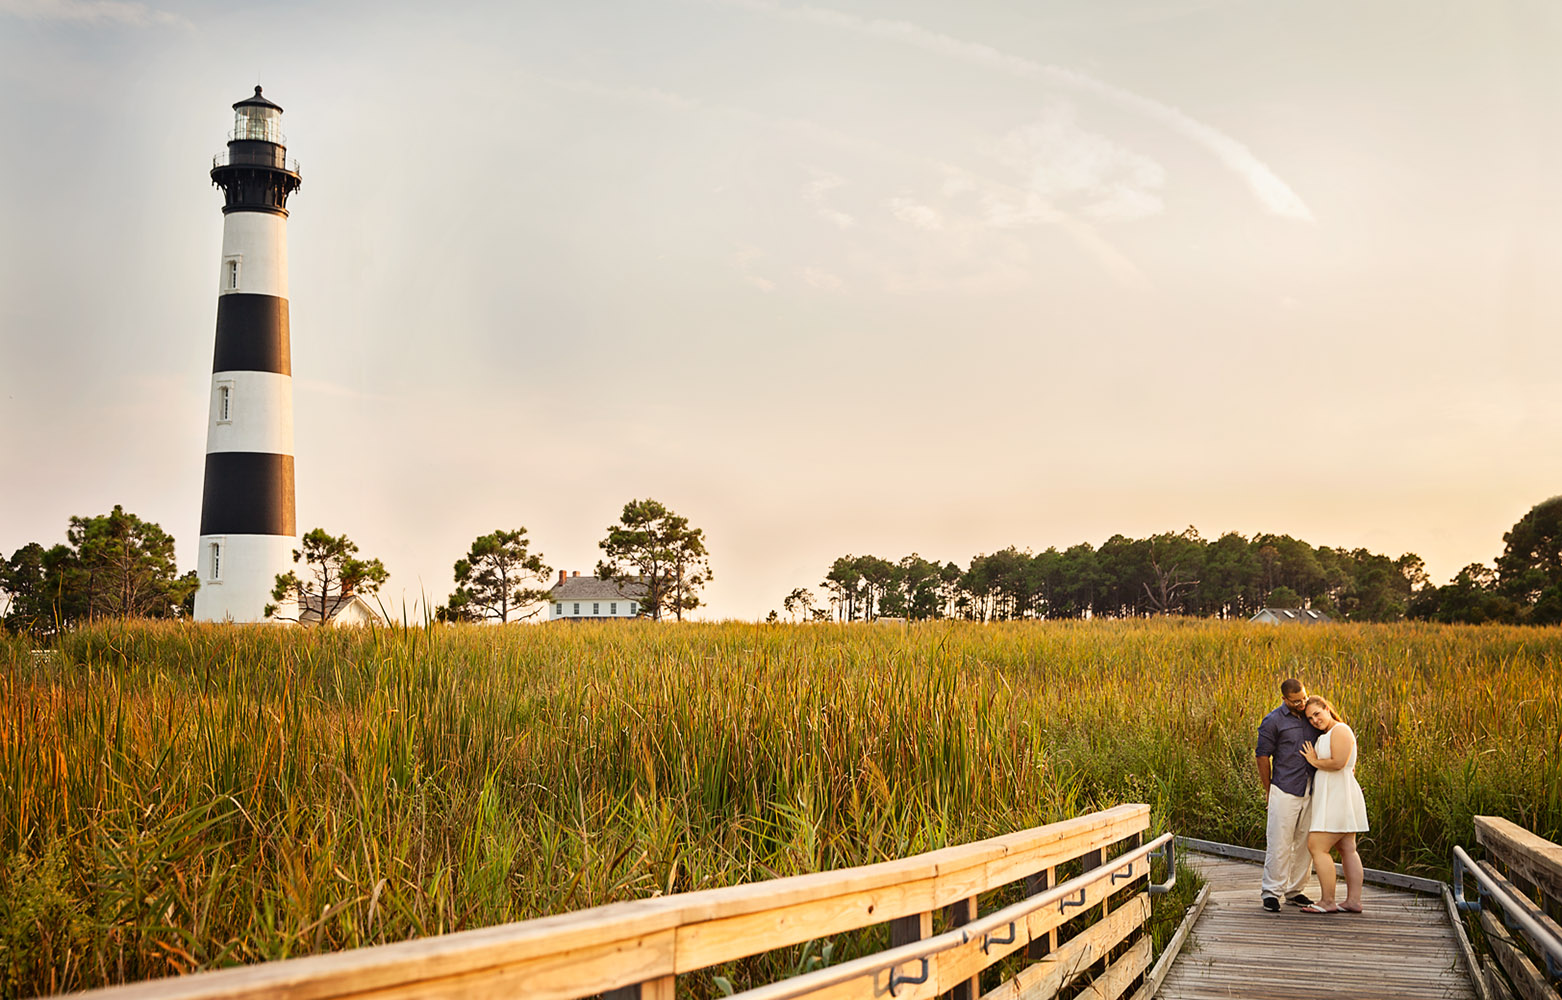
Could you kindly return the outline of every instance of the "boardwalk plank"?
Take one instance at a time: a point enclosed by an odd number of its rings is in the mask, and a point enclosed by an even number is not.
[[[1315,1000],[1405,997],[1475,1000],[1476,995],[1461,962],[1456,936],[1440,900],[1370,885],[1363,890],[1364,914],[1313,915],[1288,906],[1275,915],[1260,908],[1260,866],[1243,861],[1188,853],[1187,860],[1211,886],[1209,900],[1187,943],[1154,996],[1166,1000],[1227,1000],[1237,996],[1254,1000]],[[1316,881],[1306,891],[1316,898]]]

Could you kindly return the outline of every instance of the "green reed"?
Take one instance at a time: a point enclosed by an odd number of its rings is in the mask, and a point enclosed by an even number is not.
[[[19,996],[405,939],[636,898],[879,861],[1057,820],[1129,800],[1151,803],[1157,830],[1259,846],[1264,818],[1252,758],[1254,728],[1289,674],[1330,697],[1361,734],[1361,776],[1374,828],[1362,843],[1369,866],[1443,874],[1452,844],[1471,842],[1473,814],[1500,813],[1554,840],[1562,834],[1562,630],[1420,626],[1263,627],[1197,621],[890,626],[790,626],[627,623],[322,631],[132,623],[103,625],[66,635],[43,656],[18,639],[0,640],[0,991]],[[739,984],[774,970],[741,963],[718,972]],[[817,946],[786,961],[816,961]]]

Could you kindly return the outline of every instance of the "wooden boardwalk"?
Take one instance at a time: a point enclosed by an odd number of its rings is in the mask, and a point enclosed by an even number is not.
[[[1472,998],[1476,996],[1461,959],[1458,942],[1441,899],[1368,885],[1363,895],[1364,914],[1311,915],[1287,905],[1278,915],[1264,911],[1259,902],[1260,866],[1247,862],[1190,853],[1183,856],[1209,883],[1210,897],[1187,942],[1154,996],[1166,1000],[1270,1000],[1325,1000],[1331,998]],[[1316,879],[1307,894],[1317,897]]]

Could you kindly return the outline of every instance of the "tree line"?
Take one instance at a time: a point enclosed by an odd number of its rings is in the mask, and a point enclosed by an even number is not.
[[[974,556],[965,567],[910,554],[896,561],[870,555],[837,557],[816,592],[800,586],[784,597],[783,608],[793,621],[953,618],[980,621],[1050,618],[1129,617],[1169,614],[1215,617],[1250,616],[1262,607],[1306,607],[1349,621],[1425,620],[1449,623],[1562,624],[1562,499],[1561,495],[1537,504],[1503,536],[1504,549],[1491,564],[1472,563],[1441,587],[1429,582],[1422,559],[1411,552],[1395,558],[1361,549],[1317,547],[1288,535],[1227,533],[1208,541],[1193,528],[1136,539],[1116,534],[1095,548],[1088,543],[1034,553],[1014,547]],[[46,632],[105,617],[177,618],[192,615],[198,575],[177,570],[172,536],[118,505],[109,514],[70,517],[64,543],[23,545],[0,565],[0,622],[8,631]],[[703,531],[656,500],[631,500],[600,542],[599,578],[644,588],[643,615],[655,619],[682,616],[702,605],[701,592],[712,577]],[[455,591],[435,615],[442,621],[513,622],[538,615],[551,587],[551,570],[522,527],[479,535],[453,568]],[[273,599],[321,617],[343,597],[375,594],[389,577],[380,560],[360,557],[355,542],[317,528],[303,535],[293,571],[277,576]]]
[[[1505,548],[1492,567],[1472,563],[1441,588],[1429,582],[1423,560],[1412,552],[1394,558],[1367,550],[1313,545],[1288,535],[1227,533],[1209,541],[1194,528],[1136,539],[1117,534],[1096,547],[1086,543],[1034,553],[1013,547],[973,557],[966,566],[926,559],[916,552],[897,560],[870,555],[835,558],[816,592],[797,587],[784,598],[783,607],[793,621],[858,621],[889,617],[923,620],[945,618],[985,621],[1174,615],[1248,618],[1263,607],[1310,608],[1347,621],[1430,620],[1451,623],[1562,623],[1562,496],[1540,503],[1503,536]]]
[[[0,568],[0,624],[8,631],[41,634],[104,618],[186,618],[192,616],[199,582],[196,571],[177,573],[174,540],[160,526],[116,507],[107,515],[70,518],[65,542],[48,547],[34,541],[20,547]],[[703,531],[656,500],[631,500],[598,545],[604,553],[595,570],[600,578],[644,590],[638,601],[645,618],[677,617],[702,605],[700,592],[712,577]],[[434,615],[442,622],[515,622],[538,616],[551,588],[551,570],[540,553],[533,552],[526,527],[479,535],[453,567],[454,591]],[[361,556],[356,542],[316,527],[305,533],[293,555],[295,568],[276,577],[266,617],[282,621],[323,620],[346,598],[375,596],[390,576],[380,559]]]

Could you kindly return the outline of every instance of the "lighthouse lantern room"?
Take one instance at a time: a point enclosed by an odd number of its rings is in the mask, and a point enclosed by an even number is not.
[[[234,104],[235,124],[224,153],[214,158],[210,179],[224,192],[224,222],[198,558],[199,589],[196,594],[195,618],[207,621],[259,622],[264,619],[277,575],[289,571],[297,541],[294,482],[293,423],[286,238],[287,198],[302,184],[296,162],[287,160],[281,125],[282,108],[265,98],[258,85],[253,96]],[[282,604],[273,617],[296,619],[296,609]]]

